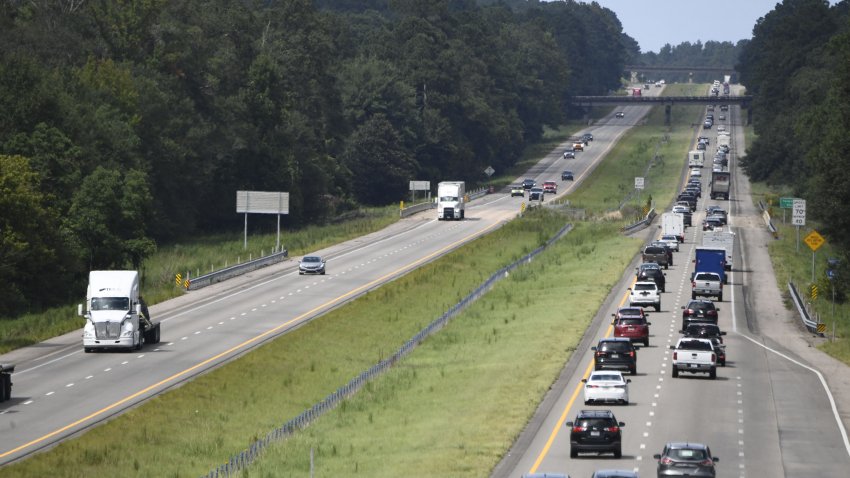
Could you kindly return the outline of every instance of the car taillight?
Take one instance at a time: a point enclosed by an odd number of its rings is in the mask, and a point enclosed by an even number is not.
[[[665,457],[661,459],[660,462],[662,465],[669,465],[673,464],[673,460],[667,457]]]
[[[600,357],[604,355],[605,354],[601,351],[596,351],[595,354],[596,357]]]
[[[695,288],[696,286],[696,285],[695,281],[692,281],[692,288]]]
[[[713,352],[711,356],[711,361],[716,361],[716,356]]]
[[[714,464],[713,460],[709,459],[705,459],[700,462],[700,466],[713,466]]]
[[[686,315],[692,315],[696,313],[697,312],[693,309],[686,309],[684,313]]]
[[[673,356],[673,360],[677,360],[677,352],[674,351]]]
[[[582,432],[586,430],[586,427],[576,426],[575,425],[572,429],[572,432]]]
[[[712,316],[716,316],[717,315],[717,311],[715,310],[708,310],[706,313],[706,315]]]
[[[604,431],[608,432],[612,432],[615,433],[620,431],[618,430],[620,430],[618,426],[613,426],[615,427],[608,427],[604,428]]]
[[[595,388],[599,388],[599,386],[595,385],[588,384],[587,386],[586,384],[586,388],[595,389]]]

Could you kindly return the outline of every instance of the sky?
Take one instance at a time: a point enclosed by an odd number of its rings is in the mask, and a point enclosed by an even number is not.
[[[644,53],[651,51],[657,52],[667,43],[674,46],[684,42],[728,41],[735,43],[742,39],[752,38],[752,29],[758,19],[774,9],[779,0],[594,0],[602,6],[614,11],[622,23],[624,32],[636,40]],[[834,0],[830,4],[836,4]]]

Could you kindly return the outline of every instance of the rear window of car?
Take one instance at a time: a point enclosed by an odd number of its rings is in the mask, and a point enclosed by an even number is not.
[[[672,449],[670,455],[676,459],[689,460],[702,460],[706,458],[706,454],[704,450],[694,449],[689,449],[684,448],[680,449]]]
[[[665,250],[660,247],[656,247],[652,246],[654,247],[647,247],[644,252],[644,253],[649,254],[665,254],[666,252]]]
[[[640,291],[645,290],[653,290],[651,291],[657,290],[657,286],[653,283],[649,284],[636,283],[634,287],[634,290]]]
[[[699,340],[690,340],[688,341],[684,341],[680,344],[680,348],[688,350],[711,350],[710,344],[703,342]]]
[[[610,420],[606,418],[584,418],[577,421],[577,426],[587,428],[604,428],[609,426]]]
[[[636,308],[624,308],[619,311],[620,315],[625,316],[631,316],[642,317],[642,309]]]
[[[715,281],[719,281],[719,275],[714,273],[698,273],[696,276],[696,280]]]
[[[714,310],[715,308],[713,303],[709,302],[693,302],[687,305],[689,309],[704,311],[709,310]]]
[[[603,375],[601,374],[597,374],[590,377],[589,381],[621,381],[620,375],[612,374],[607,374]]]
[[[624,341],[607,341],[601,343],[599,349],[603,351],[629,351],[631,348],[631,343]]]
[[[644,325],[645,323],[645,319],[635,318],[623,318],[618,321],[619,326],[620,325]]]

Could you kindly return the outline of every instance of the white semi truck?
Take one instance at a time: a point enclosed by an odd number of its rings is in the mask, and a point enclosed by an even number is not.
[[[117,348],[131,350],[139,350],[144,343],[160,343],[160,324],[151,321],[148,311],[139,291],[139,276],[137,271],[90,271],[86,303],[78,305],[78,314],[87,320],[83,330],[83,341],[84,351],[88,353],[96,349],[110,349]]]
[[[437,216],[438,220],[444,220],[451,219],[460,220],[464,219],[465,213],[465,182],[461,181],[447,181],[438,183],[437,200]]]

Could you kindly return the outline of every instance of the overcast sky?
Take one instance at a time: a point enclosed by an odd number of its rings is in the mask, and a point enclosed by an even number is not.
[[[595,0],[601,5],[615,12],[622,24],[624,32],[633,38],[639,43],[642,52],[652,51],[658,52],[667,42],[674,46],[686,41],[693,43],[700,39],[704,44],[708,40],[737,42],[738,40],[751,38],[753,27],[758,19],[774,9],[778,1],[774,0]]]

